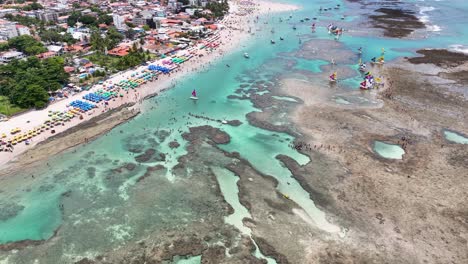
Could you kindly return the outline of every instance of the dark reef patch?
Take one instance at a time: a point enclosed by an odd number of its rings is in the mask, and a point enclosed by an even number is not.
[[[375,28],[379,28],[384,30],[384,36],[389,37],[396,38],[400,38],[405,37],[411,34],[414,30],[419,29],[425,28],[425,25],[418,18],[413,11],[409,10],[405,10],[400,8],[380,8],[375,11],[383,14],[378,15],[370,15],[369,18],[371,19],[372,23]]]
[[[14,203],[7,202],[3,202],[1,203],[0,204],[0,221],[5,221],[18,215],[25,207],[22,205]]]
[[[437,66],[447,68],[451,67],[455,67],[463,64],[468,61],[468,55],[461,53],[453,52],[448,50],[442,49],[423,49],[416,52],[424,56],[408,58],[408,61],[414,64],[423,64],[421,63],[429,64],[433,64]],[[463,77],[466,79],[466,75]]]

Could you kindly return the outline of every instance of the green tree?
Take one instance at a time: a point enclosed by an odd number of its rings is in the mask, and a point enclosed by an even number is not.
[[[98,19],[98,24],[102,24],[111,25],[113,22],[113,18],[111,16],[107,15],[100,15]]]
[[[20,36],[9,39],[8,43],[10,47],[16,48],[18,50],[23,52],[28,55],[34,55],[47,51],[43,44],[32,37],[28,35],[24,35]]]
[[[126,38],[131,39],[133,39],[137,33],[136,32],[136,31],[131,28],[129,28],[125,33]]]
[[[115,27],[109,27],[109,28],[106,34],[107,44],[107,48],[110,49],[114,48],[115,47],[123,40],[124,36],[120,33],[117,31]]]
[[[78,11],[73,11],[69,16],[67,19],[67,22],[68,26],[72,27],[73,26],[77,23],[81,16],[81,13]]]
[[[29,107],[42,108],[44,108],[47,104],[49,96],[47,92],[40,86],[35,84],[31,84],[27,86],[26,85],[26,90],[24,96],[20,99],[22,100],[21,105]]]
[[[88,15],[84,15],[84,16],[79,17],[78,21],[86,25],[96,25],[97,23],[97,19],[93,16]]]

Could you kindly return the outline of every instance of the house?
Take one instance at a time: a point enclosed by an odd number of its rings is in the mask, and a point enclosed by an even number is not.
[[[45,59],[57,56],[57,53],[52,51],[46,51],[48,52],[41,53],[35,56],[38,58],[41,59]]]
[[[115,48],[108,51],[107,55],[112,55],[122,57],[128,55],[130,50],[130,47],[126,46],[119,46]]]
[[[47,46],[48,51],[55,52],[57,54],[62,54],[63,52],[63,48],[62,46],[54,45],[51,45]]]
[[[22,52],[16,51],[9,51],[2,54],[0,54],[0,62],[7,63],[15,59],[21,59],[25,57],[25,56]]]
[[[66,73],[71,73],[75,71],[75,67],[70,66],[66,66],[65,65],[64,70]]]
[[[218,28],[218,26],[214,24],[209,24],[211,25],[206,25],[205,27],[212,30],[217,30]]]
[[[193,23],[197,25],[203,25],[208,21],[207,19],[202,17],[203,18],[200,18],[194,21]]]
[[[175,19],[165,19],[161,20],[162,25],[163,24],[166,24],[170,26],[179,25],[183,25],[183,21]]]

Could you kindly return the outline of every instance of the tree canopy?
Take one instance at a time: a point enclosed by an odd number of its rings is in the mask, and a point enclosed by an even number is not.
[[[34,55],[47,51],[47,50],[42,43],[38,41],[31,36],[27,35],[20,35],[22,36],[15,37],[8,40],[8,44],[10,48],[15,48],[19,51],[23,52],[28,55]]]
[[[6,65],[0,66],[0,95],[7,96],[12,103],[23,108],[28,108],[32,107],[41,108],[47,105],[49,95],[47,91],[55,91],[68,81],[68,74],[63,70],[64,63],[63,58],[57,57],[49,58],[42,61],[35,57],[31,57],[26,60],[15,60]]]

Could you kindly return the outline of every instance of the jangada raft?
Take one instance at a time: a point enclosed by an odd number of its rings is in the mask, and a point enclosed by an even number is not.
[[[386,62],[384,60],[384,56],[381,56],[377,58],[375,57],[372,58],[371,61],[372,64],[382,65]]]
[[[379,88],[379,87],[384,85],[381,78],[379,77],[375,77],[369,72],[368,71],[365,75],[363,82],[360,83],[360,89],[362,90],[366,90]]]
[[[329,34],[340,35],[343,33],[343,28],[340,28],[332,24],[330,24],[327,26],[328,32]]]

